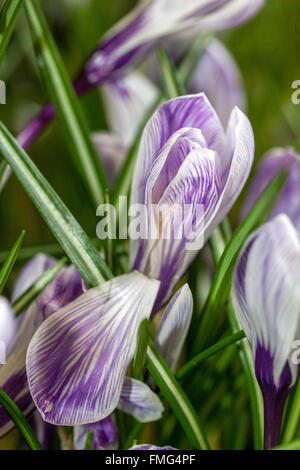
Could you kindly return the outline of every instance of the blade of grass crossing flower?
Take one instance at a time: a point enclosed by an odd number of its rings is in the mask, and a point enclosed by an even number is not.
[[[133,367],[132,377],[138,380],[142,380],[143,374],[143,370],[145,365],[146,359],[147,350],[150,338],[150,331],[151,325],[148,319],[144,319],[141,323],[139,327],[137,339],[137,345],[134,358]]]
[[[185,94],[185,90],[178,77],[176,70],[172,64],[164,49],[160,45],[157,49],[160,67],[160,71],[165,93],[168,99],[172,99]]]
[[[42,450],[42,446],[37,439],[31,427],[18,407],[3,390],[0,390],[0,403],[11,418],[14,423],[28,446],[32,450]]]
[[[287,408],[284,425],[283,430],[282,442],[287,443],[291,441],[295,436],[298,428],[300,424],[300,378],[298,378],[297,384],[290,398]]]
[[[192,372],[196,368],[205,360],[223,350],[229,346],[238,342],[245,337],[245,333],[242,330],[218,342],[212,346],[196,356],[183,366],[176,375],[176,380],[181,380]]]
[[[24,0],[6,0],[1,10],[0,15],[0,68],[4,57],[7,47],[15,26],[15,24],[24,2]]]
[[[8,279],[12,269],[18,256],[19,251],[21,247],[25,234],[25,233],[24,229],[13,246],[2,268],[1,267],[0,276],[0,293],[1,293]]]
[[[95,286],[106,280],[110,279],[112,275],[109,269],[79,224],[51,186],[25,152],[18,144],[14,138],[2,123],[0,123],[0,150],[38,210],[72,262],[77,268],[85,281],[91,286]]]
[[[271,210],[275,203],[279,193],[282,188],[285,181],[285,174],[281,174],[275,178],[257,202],[234,234],[224,250],[216,269],[216,271],[204,309],[201,315],[199,333],[195,345],[198,350],[202,350],[209,345],[209,339],[227,299],[230,291],[232,274],[238,254],[243,244],[247,237],[252,231],[266,220]]]
[[[264,407],[262,394],[255,375],[254,367],[253,354],[248,340],[245,338],[237,344],[240,357],[246,377],[248,386],[248,390],[250,398],[250,402],[253,422],[254,446],[255,450],[262,450],[264,447]],[[228,312],[233,334],[240,330],[240,326],[233,305],[231,298],[228,303]]]
[[[201,35],[193,44],[183,59],[178,69],[178,75],[180,78],[181,84],[182,82],[186,87],[200,59],[201,55],[204,51],[207,45],[213,36],[210,34],[204,34],[206,35],[201,34]]]
[[[153,378],[176,415],[182,426],[193,448],[198,449],[207,450],[209,449],[209,445],[203,431],[197,415],[190,401],[180,386],[164,361],[154,346],[152,342],[150,342],[147,352],[147,367]]]
[[[42,12],[40,8],[35,0],[27,0],[24,5],[31,31],[41,71],[50,96],[54,104],[64,130],[67,142],[76,165],[83,178],[92,198],[93,202],[97,205],[103,202],[106,185],[104,173],[101,168],[100,161],[90,137],[90,131],[86,120],[77,97],[74,91],[66,70]]]
[[[57,275],[68,259],[65,257],[48,270],[30,287],[13,303],[13,308],[16,316],[19,316],[33,301]]]

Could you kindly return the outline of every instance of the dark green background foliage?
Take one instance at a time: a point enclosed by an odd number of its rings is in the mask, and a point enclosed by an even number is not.
[[[221,36],[236,58],[242,72],[248,97],[249,115],[254,129],[256,141],[256,162],[265,151],[274,146],[295,145],[300,129],[300,107],[291,104],[291,82],[300,78],[300,39],[299,4],[298,0],[269,0],[263,11],[249,23]],[[43,7],[55,38],[71,76],[74,77],[103,34],[137,2],[133,0],[61,0],[56,2],[43,1]],[[15,135],[47,100],[47,94],[41,83],[35,60],[30,35],[24,14],[22,11],[0,72],[0,78],[7,83],[7,105],[0,105],[0,118]],[[58,126],[54,123],[29,151],[30,155],[90,235],[94,236],[97,219],[90,205],[84,188],[74,168]],[[28,231],[23,245],[47,243],[52,240],[52,236],[13,175],[0,200],[0,215],[2,223],[0,238],[0,250],[9,248],[23,228]],[[100,93],[96,90],[82,100],[92,130],[107,128],[102,108]]]

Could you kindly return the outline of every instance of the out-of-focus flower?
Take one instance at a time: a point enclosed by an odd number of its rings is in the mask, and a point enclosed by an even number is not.
[[[42,322],[57,310],[73,300],[82,293],[82,280],[77,270],[72,267],[62,268],[57,276],[46,288],[21,316],[13,343],[6,362],[0,369],[0,388],[4,390],[15,402],[24,414],[28,415],[35,407],[30,394],[27,381],[26,368],[26,354],[29,343],[35,331]],[[13,295],[14,299],[18,298],[41,274],[55,263],[55,259],[42,255],[38,255],[29,262],[21,272],[15,284]],[[14,424],[2,407],[0,410],[0,437],[13,428]]]
[[[194,72],[189,83],[188,90],[191,93],[195,93],[204,92],[214,107],[223,125],[226,126],[231,114],[232,109],[236,106],[242,110],[246,109],[246,99],[244,91],[242,79],[237,65],[234,59],[226,47],[218,39],[213,39],[208,44],[199,60]]]
[[[256,376],[263,394],[265,407],[265,448],[271,448],[279,443],[282,415],[286,399],[297,378],[299,367],[293,360],[293,353],[294,341],[300,338],[300,243],[298,234],[286,215],[280,215],[266,224],[249,237],[244,246],[236,267],[233,283],[233,298],[235,307],[242,326],[252,346],[254,358]]]
[[[106,110],[109,126],[111,132],[95,132],[93,135],[93,140],[102,162],[105,168],[111,184],[113,184],[127,152],[128,151],[145,116],[158,95],[158,91],[154,84],[149,80],[141,72],[133,72],[128,75],[103,85],[102,90],[103,99]]]
[[[98,422],[87,425],[75,426],[74,429],[74,446],[76,450],[85,450],[87,442],[88,436],[89,431],[92,432],[92,440],[91,445],[93,450],[116,450],[118,447],[118,435],[117,428],[114,416],[112,414],[106,418]]]
[[[243,214],[245,216],[273,179],[277,174],[285,170],[288,174],[287,181],[276,202],[270,217],[271,218],[281,213],[287,214],[299,232],[300,228],[300,156],[291,148],[284,149],[282,148],[276,148],[269,151],[263,158],[255,175],[249,190],[248,196],[244,205]]]
[[[143,319],[149,317],[159,288],[159,282],[136,272],[118,277],[86,292],[73,302],[49,317],[37,330],[30,343],[27,355],[27,373],[30,391],[37,407],[45,421],[59,425],[82,425],[100,421],[110,415],[120,403],[121,394],[127,368],[135,351],[138,327]],[[127,400],[130,401],[130,392]]]
[[[103,38],[99,46],[87,63],[83,72],[75,84],[78,91],[99,84],[123,73],[125,68],[144,58],[157,42],[169,37],[173,37],[179,34],[186,33],[192,37],[204,32],[214,30],[224,30],[232,28],[248,20],[258,12],[264,4],[264,0],[218,0],[214,1],[208,0],[191,0],[185,3],[180,0],[143,0]]]
[[[247,179],[254,158],[254,142],[252,129],[248,119],[237,107],[231,114],[226,134],[215,111],[204,94],[199,94],[180,97],[169,101],[162,105],[149,121],[143,133],[132,184],[131,204],[140,205],[148,210],[142,213],[142,225],[152,237],[138,237],[130,240],[130,260],[132,268],[161,281],[160,291],[156,302],[155,309],[159,308],[169,297],[176,283],[184,274],[200,248],[197,241],[205,241],[226,215],[239,195]]]
[[[17,323],[15,315],[8,300],[0,295],[0,340],[5,347],[5,351],[1,350],[4,355],[8,354],[11,345],[14,339],[17,328]],[[1,359],[5,360],[5,357],[1,358]]]
[[[143,444],[139,445],[136,445],[130,448],[129,450],[178,450],[174,448],[169,446],[162,447],[158,447],[154,445],[148,444]]]

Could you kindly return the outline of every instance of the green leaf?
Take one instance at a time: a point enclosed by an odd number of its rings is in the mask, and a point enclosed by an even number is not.
[[[283,430],[283,435],[282,439],[283,443],[287,443],[291,441],[295,436],[300,423],[300,378],[298,378],[297,384],[291,395],[287,408]]]
[[[19,251],[23,241],[25,235],[25,231],[23,230],[19,237],[13,246],[4,264],[1,269],[0,274],[0,293],[1,293],[8,279],[12,269],[18,256]]]
[[[18,407],[4,391],[0,389],[0,403],[8,414],[16,426],[23,438],[26,443],[31,450],[42,450],[42,446],[37,439],[31,427],[22,413]]]
[[[207,346],[213,330],[230,292],[232,275],[239,252],[249,234],[267,219],[282,187],[285,181],[285,175],[281,174],[274,179],[253,207],[240,226],[233,235],[226,247],[217,266],[216,271],[207,300],[200,319],[199,335],[196,342],[197,348],[201,351]]]
[[[1,10],[0,15],[0,66],[1,66],[7,47],[15,26],[15,24],[24,2],[24,0],[6,0]]]
[[[193,448],[198,449],[207,450],[209,449],[209,445],[204,434],[196,412],[193,407],[190,401],[170,370],[167,365],[154,346],[152,342],[150,342],[147,352],[147,367],[153,378],[158,386],[180,422]]]
[[[199,354],[192,359],[180,369],[180,370],[176,375],[176,380],[181,380],[187,376],[205,360],[231,345],[235,344],[245,337],[244,331],[238,331],[238,332],[228,337],[221,340],[209,348]]]
[[[73,158],[77,167],[85,182],[94,203],[97,205],[104,201],[104,194],[106,186],[105,176],[101,166],[99,157],[91,140],[90,131],[86,120],[77,97],[74,91],[66,70],[42,12],[39,6],[35,0],[26,0],[24,5],[31,31],[41,72],[46,86],[52,101],[54,104]]]
[[[297,439],[290,443],[284,443],[277,446],[272,449],[273,450],[300,450],[300,439]]]
[[[77,268],[85,281],[91,286],[95,286],[106,280],[110,279],[112,275],[102,258],[90,241],[86,234],[68,209],[48,182],[40,172],[23,149],[19,145],[3,124],[4,123],[0,123],[0,150],[38,210],[72,262]]]
[[[164,49],[160,45],[157,49],[159,61],[160,69],[161,76],[163,84],[165,94],[168,99],[172,99],[185,94],[185,90],[177,75],[177,71],[171,63],[169,58]]]
[[[144,319],[141,323],[139,327],[137,338],[137,345],[134,358],[133,366],[133,370],[132,377],[138,380],[142,380],[143,374],[143,370],[145,365],[146,359],[147,350],[150,338],[150,331],[151,325],[149,319]]]
[[[206,34],[201,34],[193,43],[190,48],[188,52],[183,59],[178,69],[178,75],[180,79],[181,83],[183,83],[185,87],[187,87],[191,78],[196,67],[199,62],[200,58],[208,44],[214,36],[208,33]]]
[[[58,262],[53,266],[42,274],[34,283],[34,284],[27,289],[13,304],[13,308],[16,315],[19,316],[47,286],[47,285],[51,283],[57,275],[66,262],[68,258],[64,258]]]

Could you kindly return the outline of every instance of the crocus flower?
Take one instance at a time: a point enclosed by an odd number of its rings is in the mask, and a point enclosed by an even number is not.
[[[300,337],[300,246],[299,235],[286,215],[279,215],[259,229],[249,237],[244,246],[236,267],[233,283],[233,298],[235,307],[242,326],[253,349],[256,376],[263,394],[265,410],[265,448],[276,446],[279,442],[281,423],[284,406],[288,395],[295,383],[298,375],[298,366],[293,359],[293,342]]]
[[[26,416],[33,411],[35,407],[30,394],[27,381],[26,366],[26,354],[29,343],[34,333],[40,324],[54,312],[60,308],[73,300],[82,293],[82,280],[77,270],[72,267],[62,268],[56,278],[46,288],[21,316],[17,324],[18,328],[15,335],[6,363],[0,369],[0,388],[4,390],[15,402]],[[13,292],[13,299],[18,298],[41,274],[55,263],[55,259],[42,255],[38,255],[30,261],[21,272],[15,284]],[[12,429],[14,425],[7,413],[1,407],[0,412],[0,437]]]
[[[106,84],[101,89],[110,131],[111,132],[95,132],[93,135],[93,140],[102,162],[105,168],[111,184],[113,184],[126,155],[147,112],[153,104],[158,95],[158,91],[156,87],[146,76],[139,72],[134,72]]]
[[[248,20],[258,12],[264,4],[264,0],[226,0],[218,0],[214,1],[208,0],[191,0],[185,3],[180,0],[142,0],[136,8],[115,26],[104,38],[97,49],[87,63],[82,74],[76,83],[77,89],[82,89],[102,83],[124,73],[124,69],[140,60],[142,60],[158,41],[186,32],[192,36],[196,36],[200,32],[230,29]]]
[[[270,216],[271,218],[281,213],[287,214],[299,232],[300,228],[300,156],[291,148],[276,148],[271,150],[263,157],[250,187],[246,201],[243,210],[243,215],[245,216],[273,179],[279,173],[285,170],[288,174],[286,183],[277,200]]]
[[[29,387],[34,401],[44,420],[57,425],[83,425],[97,422],[109,416],[120,403],[126,371],[135,351],[138,328],[142,320],[150,316],[160,283],[135,271],[115,278],[95,288],[88,290],[74,301],[52,315],[38,328],[29,345],[27,356],[27,372]]]
[[[252,129],[248,119],[237,107],[231,114],[226,134],[215,111],[204,94],[199,94],[180,97],[169,101],[162,105],[149,121],[143,133],[132,183],[131,204],[148,209],[141,214],[141,226],[147,229],[148,239],[142,235],[130,239],[130,260],[132,268],[161,281],[160,291],[156,302],[155,309],[159,308],[169,297],[176,283],[184,274],[200,248],[202,239],[206,241],[214,229],[226,215],[239,195],[247,179],[254,156],[254,142]],[[161,221],[160,212],[165,216]]]

